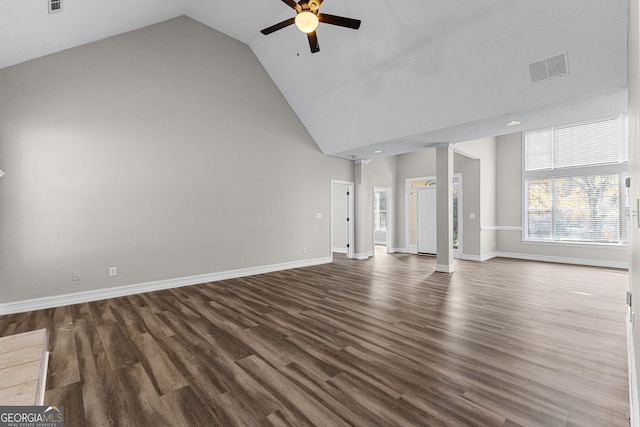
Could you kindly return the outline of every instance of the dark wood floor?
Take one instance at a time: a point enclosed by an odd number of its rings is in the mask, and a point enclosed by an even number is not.
[[[331,264],[0,317],[0,336],[46,327],[50,330],[50,362],[45,404],[65,405],[67,426],[204,426],[305,425],[410,426],[463,425],[502,426],[628,426],[628,398],[624,296],[627,285],[627,271],[499,259],[482,262],[457,261],[455,274],[434,273],[435,258],[402,254],[388,255],[379,251],[374,259],[358,262],[339,257]]]

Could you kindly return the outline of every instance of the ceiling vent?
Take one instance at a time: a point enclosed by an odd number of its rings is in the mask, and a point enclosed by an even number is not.
[[[48,0],[48,8],[49,14],[58,13],[62,11],[62,0]]]
[[[531,83],[535,83],[547,80],[551,78],[558,77],[568,74],[567,54],[563,53],[529,65],[531,79]]]

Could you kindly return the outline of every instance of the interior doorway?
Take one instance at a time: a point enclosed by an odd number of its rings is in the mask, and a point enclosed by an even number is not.
[[[331,252],[346,254],[348,258],[353,258],[354,226],[353,216],[354,208],[354,183],[345,181],[332,180],[331,185]]]
[[[406,210],[407,214],[406,223],[406,239],[408,253],[436,254],[437,242],[436,197],[436,177],[430,177],[411,178],[406,180]],[[454,258],[461,258],[463,253],[462,244],[462,185],[462,174],[455,174],[452,181],[453,187],[453,243]]]
[[[373,237],[374,245],[379,246],[384,246],[387,248],[387,252],[390,252],[390,247],[392,240],[391,212],[390,207],[392,206],[391,201],[391,189],[386,187],[373,186]]]

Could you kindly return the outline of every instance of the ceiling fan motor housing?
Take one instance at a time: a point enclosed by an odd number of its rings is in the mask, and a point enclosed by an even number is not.
[[[318,9],[324,0],[301,0],[297,2],[294,0],[280,0],[284,3],[296,11],[296,16],[261,30],[262,34],[267,35],[286,27],[295,23],[300,31],[305,32],[309,41],[310,48],[312,53],[316,53],[320,51],[315,30],[319,22],[327,24],[354,29],[359,29],[361,21],[360,20],[327,14],[318,13]]]
[[[308,2],[307,3],[310,10],[315,13],[317,11],[320,6],[320,4],[323,2],[320,0],[308,0]],[[303,0],[302,0],[301,2],[301,4]]]

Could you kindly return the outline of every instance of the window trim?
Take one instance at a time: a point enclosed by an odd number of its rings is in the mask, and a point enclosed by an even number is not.
[[[595,165],[564,167],[553,167],[545,169],[526,171],[526,133],[540,131],[551,128],[555,129],[572,126],[578,126],[610,119],[622,116],[607,117],[588,121],[584,121],[558,126],[530,130],[521,132],[521,139],[522,205],[522,235],[521,242],[527,244],[540,244],[570,247],[609,248],[626,248],[629,244],[629,234],[622,232],[622,227],[629,227],[629,218],[627,214],[625,176],[628,176],[628,160]],[[618,174],[619,220],[619,241],[610,243],[604,242],[560,240],[555,238],[555,200],[552,199],[551,213],[552,217],[552,235],[550,239],[533,238],[528,236],[529,225],[528,220],[528,180],[535,179],[551,179],[553,183],[555,179],[577,176],[600,175]],[[555,185],[551,185],[552,198],[555,194]]]
[[[522,242],[539,244],[587,246],[592,247],[600,246],[601,247],[628,247],[629,243],[629,238],[628,233],[620,233],[618,242],[587,241],[555,239],[555,199],[552,199],[552,206],[550,209],[552,217],[551,225],[552,229],[552,237],[548,239],[531,237],[527,236],[528,232],[528,194],[527,181],[530,179],[549,179],[553,182],[550,190],[552,198],[555,196],[555,189],[554,180],[558,178],[567,178],[575,176],[602,175],[607,174],[611,175],[615,174],[618,175],[618,186],[619,204],[620,208],[618,213],[619,229],[628,226],[628,217],[625,204],[623,198],[626,198],[626,189],[624,177],[629,172],[622,170],[613,171],[606,173],[590,173],[586,172],[574,174],[560,174],[556,176],[528,177],[523,177],[522,182],[523,205],[522,214]]]

